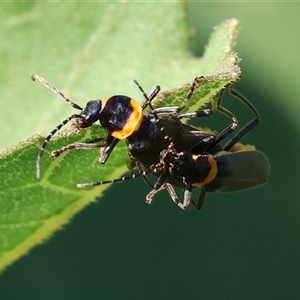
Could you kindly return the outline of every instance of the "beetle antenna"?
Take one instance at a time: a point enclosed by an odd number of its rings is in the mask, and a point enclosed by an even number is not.
[[[83,188],[95,186],[107,184],[110,184],[124,181],[137,178],[140,177],[146,176],[148,174],[152,173],[152,171],[144,171],[141,173],[134,174],[130,176],[126,176],[119,178],[110,180],[106,180],[97,182],[85,183],[79,183],[77,184],[77,188]]]
[[[69,104],[74,108],[80,110],[84,110],[80,106],[73,102],[71,100],[64,96],[65,95],[56,88],[48,82],[42,77],[37,74],[33,74],[31,77],[33,81],[37,80],[42,83],[45,87],[49,89],[58,96],[62,99],[67,103]]]
[[[153,87],[151,91],[150,91],[148,95],[146,93],[140,84],[134,78],[134,82],[142,93],[145,99],[142,104],[142,110],[143,110],[148,106],[152,109],[150,110],[154,110],[151,103],[154,98],[156,97],[160,90],[160,86],[157,85]]]

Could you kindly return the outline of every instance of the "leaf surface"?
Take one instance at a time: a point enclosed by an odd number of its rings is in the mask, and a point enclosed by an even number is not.
[[[89,4],[92,9],[88,10],[88,17],[78,13],[82,4],[72,3],[61,4],[56,8],[50,3],[37,3],[33,5],[23,6],[23,11],[18,11],[16,6],[5,5],[4,9],[11,14],[1,15],[9,31],[1,35],[6,41],[11,32],[20,37],[28,33],[35,38],[31,49],[36,56],[34,62],[32,54],[24,53],[28,58],[25,63],[26,72],[21,68],[21,75],[29,78],[27,84],[31,85],[29,71],[36,72],[51,81],[38,64],[45,52],[37,46],[43,44],[43,49],[48,49],[48,72],[60,84],[59,88],[68,98],[86,99],[78,105],[84,106],[88,94],[93,99],[100,97],[97,87],[101,86],[101,95],[123,94],[127,93],[142,101],[141,95],[136,87],[130,81],[134,78],[140,79],[149,89],[161,81],[163,85],[163,91],[155,100],[155,107],[178,105],[185,99],[194,77],[204,75],[207,80],[198,87],[186,110],[195,110],[210,102],[213,96],[228,83],[236,81],[240,75],[237,58],[232,52],[239,26],[237,20],[228,20],[217,27],[212,35],[202,59],[191,58],[188,52],[188,35],[183,6],[179,4],[170,6],[166,3],[147,4],[121,3]],[[42,159],[42,175],[39,181],[35,176],[36,158],[43,139],[36,136],[2,153],[0,161],[0,173],[2,184],[0,196],[0,269],[3,269],[68,222],[73,215],[89,203],[100,197],[108,185],[85,189],[76,189],[76,183],[96,181],[117,178],[126,171],[127,151],[125,142],[120,142],[105,165],[100,165],[98,161],[99,149],[70,151],[53,160],[48,155],[53,150],[74,142],[81,142],[98,137],[105,137],[105,132],[97,125],[93,125],[90,129],[84,130],[78,135],[63,134],[49,143]],[[23,137],[26,132],[38,129],[46,133],[54,128],[71,113],[66,113],[67,108],[62,102],[41,86],[32,84],[30,95],[37,105],[29,101],[16,105],[12,102],[14,114],[21,115],[26,111],[26,120],[16,124]],[[25,92],[17,82],[12,96],[16,99],[23,99]],[[4,50],[15,49],[18,39],[14,36]],[[54,37],[60,27],[64,32],[65,39]],[[15,32],[15,27],[21,25],[21,33]],[[10,114],[4,117],[3,122],[9,122]],[[41,17],[47,10],[47,21]],[[8,73],[14,72],[7,63]],[[58,72],[64,68],[64,73]],[[166,86],[172,87],[166,91]]]

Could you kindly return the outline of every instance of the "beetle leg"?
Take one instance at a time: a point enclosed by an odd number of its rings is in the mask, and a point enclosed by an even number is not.
[[[154,187],[153,184],[152,185],[147,176],[147,175],[144,174],[146,173],[142,164],[140,161],[135,161],[135,162],[140,174],[142,175],[142,177],[146,184],[147,184],[152,188]]]
[[[198,198],[197,204],[195,206],[197,210],[201,210],[204,204],[205,199],[206,195],[206,190],[205,192],[204,188],[202,188]]]
[[[181,209],[182,207],[182,203],[180,202],[176,192],[175,191],[172,185],[168,183],[163,184],[160,188],[151,190],[147,195],[146,198],[146,202],[147,204],[151,204],[156,193],[160,192],[161,190],[166,189],[168,192],[173,202],[179,206]]]
[[[188,184],[186,184],[186,186],[184,190],[184,196],[183,203],[180,203],[178,204],[181,209],[186,210],[188,207],[189,209],[190,204],[192,201],[191,194],[192,196],[192,185]]]
[[[92,143],[95,141],[90,141],[92,142],[80,143],[76,143],[70,144],[59,149],[54,150],[51,152],[51,156],[52,158],[56,158],[60,156],[63,153],[71,150],[80,149],[88,150],[89,149],[100,148],[106,145],[104,144],[100,144]]]

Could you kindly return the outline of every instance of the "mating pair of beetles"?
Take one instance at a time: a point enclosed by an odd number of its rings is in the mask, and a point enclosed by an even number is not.
[[[233,192],[258,186],[266,183],[270,168],[268,158],[253,146],[244,146],[237,142],[259,124],[259,114],[253,105],[243,96],[236,91],[229,85],[220,91],[213,99],[215,104],[213,108],[184,113],[180,112],[188,106],[197,86],[206,80],[203,76],[195,78],[185,99],[180,106],[154,108],[152,103],[160,90],[160,86],[154,86],[148,95],[144,91],[138,83],[134,81],[144,96],[142,104],[131,98],[123,95],[117,95],[99,100],[89,101],[84,109],[67,98],[57,89],[37,74],[33,74],[32,79],[39,81],[62,99],[80,112],[67,118],[54,129],[46,138],[40,149],[37,160],[37,177],[40,178],[41,168],[41,159],[44,151],[52,136],[71,120],[73,128],[78,132],[83,128],[91,127],[98,120],[107,133],[107,137],[100,137],[90,142],[69,144],[60,149],[52,151],[51,156],[55,158],[67,151],[75,149],[86,149],[101,148],[99,162],[105,164],[118,142],[125,139],[127,143],[129,158],[138,167],[139,174],[112,180],[77,184],[77,187],[82,188],[121,181],[139,176],[152,188],[146,197],[146,202],[151,203],[155,194],[163,189],[167,190],[172,200],[182,209],[187,209],[191,203],[198,209],[202,208],[207,192]],[[254,118],[233,136],[231,140],[223,147],[220,142],[234,132],[239,124],[236,117],[228,110],[222,106],[222,96],[226,89],[249,108],[254,114]],[[216,110],[228,116],[232,121],[230,125],[217,134],[199,129],[182,123],[181,119],[211,116]],[[183,200],[180,200],[173,186],[184,188]],[[192,192],[193,188],[202,188],[196,202],[192,198]],[[150,172],[159,178],[153,185],[147,177]],[[150,108],[150,113],[145,113],[145,108]]]

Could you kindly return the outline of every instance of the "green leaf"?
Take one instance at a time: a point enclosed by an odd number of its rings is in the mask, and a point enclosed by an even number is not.
[[[218,26],[212,36],[202,59],[191,58],[187,52],[188,46],[188,35],[183,4],[153,3],[118,3],[84,4],[85,15],[77,13],[83,8],[81,3],[39,3],[24,5],[20,11],[13,5],[7,5],[3,8],[8,14],[3,14],[2,19],[8,30],[2,34],[2,40],[8,40],[10,44],[3,48],[21,51],[15,47],[21,41],[25,42],[24,53],[19,55],[25,63],[21,65],[20,74],[28,79],[25,90],[21,83],[17,82],[11,91],[13,99],[22,99],[19,106],[10,100],[11,109],[4,110],[7,114],[3,121],[12,125],[9,132],[21,132],[22,136],[37,129],[47,133],[54,128],[71,113],[66,112],[67,107],[58,99],[42,86],[30,82],[30,75],[36,72],[51,81],[49,77],[56,78],[56,82],[60,82],[58,87],[69,99],[85,99],[78,105],[82,106],[91,98],[98,98],[106,95],[121,94],[131,95],[137,99],[142,99],[137,88],[131,82],[132,78],[137,78],[150,89],[153,85],[160,83],[165,91],[165,86],[173,86],[172,90],[161,92],[155,103],[156,108],[166,105],[179,105],[185,98],[194,77],[204,75],[206,79],[204,83],[199,85],[194,96],[188,106],[188,110],[194,110],[211,101],[212,97],[227,84],[238,79],[240,75],[237,57],[231,52],[239,27],[237,21],[229,20]],[[24,254],[30,249],[43,241],[56,230],[68,222],[73,215],[89,203],[100,197],[107,186],[85,189],[76,189],[76,183],[91,182],[119,177],[126,169],[125,164],[128,158],[125,141],[120,143],[104,166],[98,163],[99,149],[69,151],[54,160],[49,158],[50,151],[74,142],[86,141],[95,137],[105,137],[105,132],[97,125],[87,130],[83,130],[79,135],[64,134],[49,143],[42,159],[42,175],[39,181],[35,176],[36,158],[43,139],[36,136],[3,153],[0,162],[0,174],[2,182],[2,188],[0,192],[0,269],[3,269]],[[26,111],[26,121],[23,117],[14,130],[12,116],[23,116]],[[26,47],[26,36],[31,36],[32,47]],[[7,63],[7,71],[12,79],[13,68]],[[8,39],[12,32],[21,39]],[[62,29],[66,35],[62,38],[56,34]],[[20,34],[14,29],[22,24]],[[43,60],[47,67],[40,67]],[[28,99],[37,99],[35,104]],[[52,100],[45,101],[45,96]],[[47,12],[46,21],[43,16]],[[30,85],[30,93],[26,90]],[[8,84],[3,80],[2,85]],[[88,4],[90,9],[86,10]]]
[[[192,98],[189,102],[188,110],[191,111],[196,110],[205,104],[211,102],[212,98],[226,85],[234,82],[240,78],[241,72],[240,68],[238,65],[239,59],[236,53],[233,53],[233,48],[235,44],[236,38],[240,27],[238,21],[234,19],[230,19],[217,26],[212,34],[209,42],[206,47],[206,51],[201,59],[191,58],[186,61],[192,73],[197,69],[201,70],[197,76],[203,75],[205,78],[204,82],[199,83]],[[186,97],[189,91],[193,80],[189,82],[173,89],[159,94],[154,102],[156,108],[166,106],[179,106]]]

